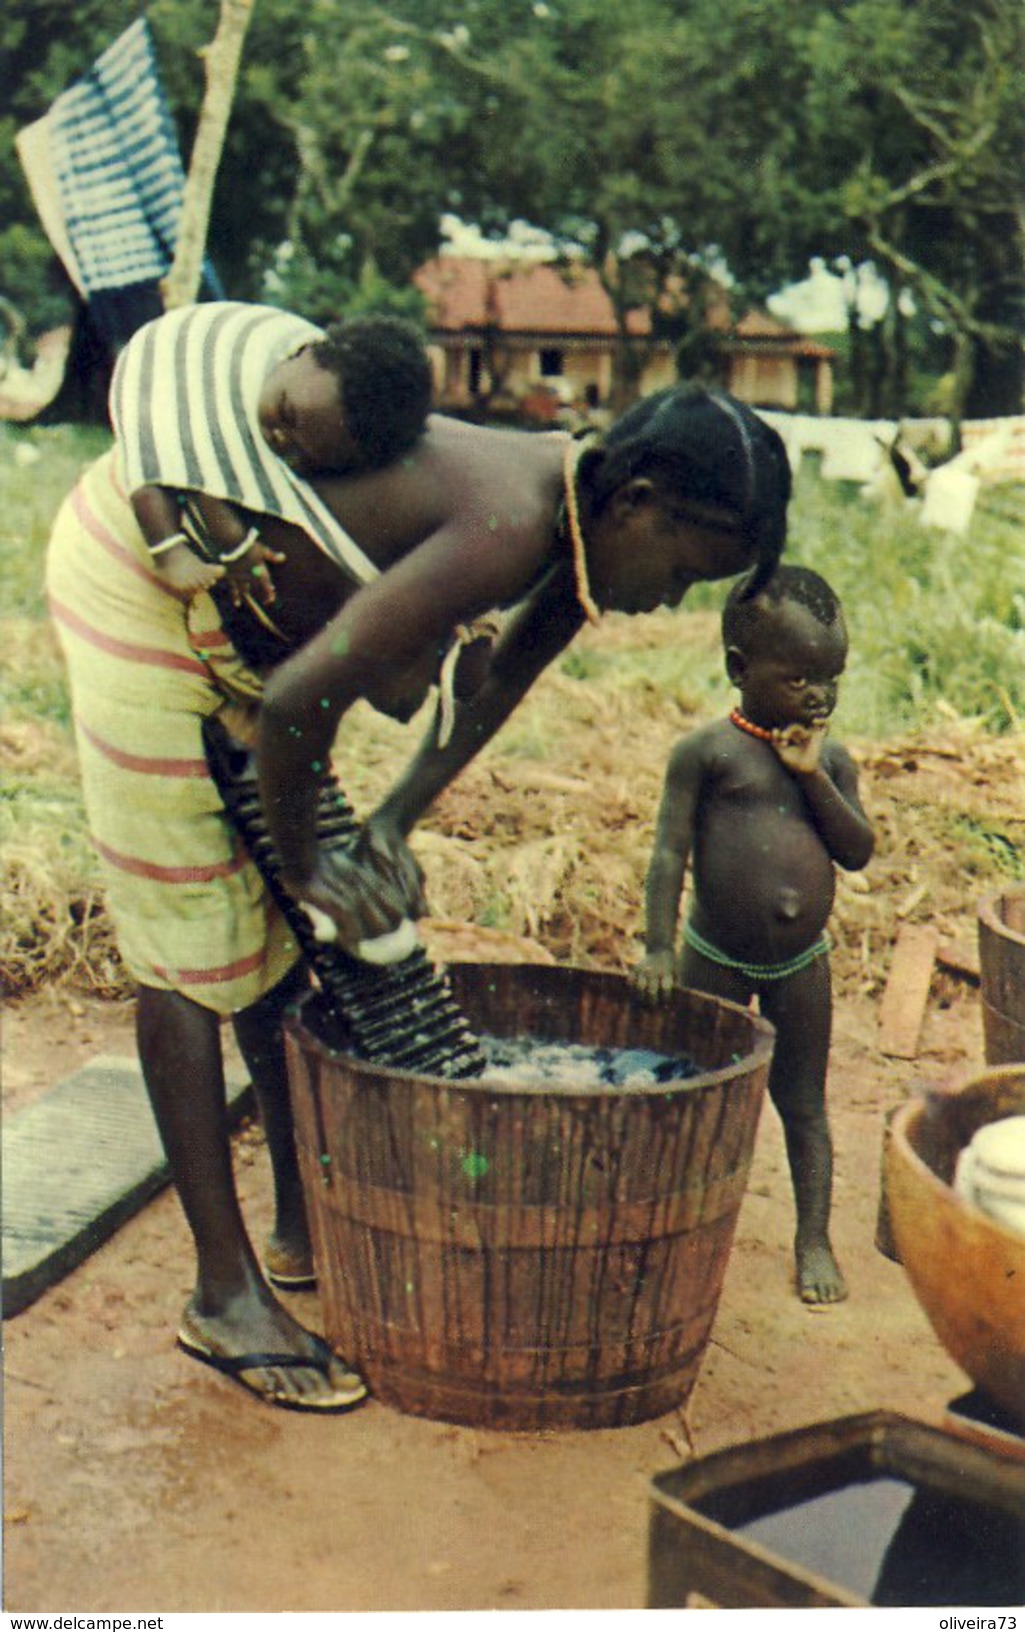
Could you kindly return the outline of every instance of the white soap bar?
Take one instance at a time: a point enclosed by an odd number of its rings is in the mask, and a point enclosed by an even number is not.
[[[337,926],[334,920],[326,913],[308,901],[301,901],[301,906],[309,918],[315,939],[320,942],[330,942],[337,939]]]
[[[405,919],[393,930],[375,938],[361,941],[357,948],[357,956],[363,961],[377,965],[389,965],[408,957],[418,946],[420,940],[413,920]]]
[[[402,960],[410,955],[420,943],[415,924],[412,920],[404,919],[396,928],[377,937],[362,940],[357,946],[356,955],[360,960],[379,966],[385,966]],[[329,915],[308,901],[303,901],[301,905],[309,918],[315,939],[320,942],[327,943],[337,940],[337,925]]]

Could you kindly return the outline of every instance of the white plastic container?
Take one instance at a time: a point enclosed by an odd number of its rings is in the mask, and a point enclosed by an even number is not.
[[[1025,1115],[1017,1115],[989,1123],[978,1129],[969,1145],[959,1153],[953,1187],[964,1199],[1007,1227],[1025,1236]]]

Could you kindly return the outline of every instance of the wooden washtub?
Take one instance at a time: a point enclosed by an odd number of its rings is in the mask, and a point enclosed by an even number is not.
[[[563,967],[462,964],[448,970],[455,999],[479,1033],[687,1054],[700,1074],[647,1087],[575,1089],[470,1079],[446,1080],[383,1068],[331,1049],[317,1033],[315,1004],[304,1005],[286,1033],[293,1104],[326,1335],[364,1375],[378,1400],[414,1414],[491,1428],[614,1427],[661,1415],[687,1400],[709,1339],[747,1177],[771,1056],[773,1028],[745,1009],[696,992],[678,991],[665,1006],[637,1002],[624,977]]]
[[[886,1150],[886,1187],[890,1220],[899,1255],[916,1295],[945,1348],[981,1390],[1025,1429],[1025,1238],[968,1203],[951,1188],[958,1154],[982,1125],[1025,1112],[1025,1063],[990,1069],[958,1091],[913,1098],[894,1115]]]
[[[1025,1060],[1025,888],[1013,892],[984,898],[977,908],[981,995],[986,1059],[988,1064],[997,1065]]]

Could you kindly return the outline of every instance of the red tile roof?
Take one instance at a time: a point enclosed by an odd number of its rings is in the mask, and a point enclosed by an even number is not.
[[[746,312],[736,325],[730,339],[736,342],[752,342],[755,347],[775,352],[781,352],[795,356],[829,359],[835,356],[835,350],[785,326],[764,309],[752,308]]]
[[[427,300],[431,324],[436,328],[453,331],[474,327],[483,327],[488,321],[488,295],[490,263],[481,258],[445,256],[436,258],[426,263],[415,272],[413,281]]]
[[[427,299],[431,326],[439,334],[455,335],[492,328],[503,334],[611,339],[617,334],[613,305],[593,268],[451,255],[441,255],[427,262],[414,275],[414,282]],[[725,292],[709,314],[710,325],[724,333],[729,349],[745,350],[751,347],[794,356],[832,358],[834,351],[786,327],[764,310],[751,309],[730,333],[728,304]],[[648,310],[633,310],[628,319],[629,333],[650,336],[651,326]]]
[[[548,263],[505,262],[472,257],[440,256],[420,267],[413,280],[427,299],[432,328],[453,334],[469,328],[496,327],[501,333],[519,333],[613,337],[617,331],[612,303],[593,268],[561,268]],[[630,314],[629,331],[636,334],[650,333],[650,318],[646,312],[636,311]]]

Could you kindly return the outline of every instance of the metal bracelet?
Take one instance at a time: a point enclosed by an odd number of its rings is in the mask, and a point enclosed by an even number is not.
[[[219,554],[218,559],[221,564],[230,564],[242,558],[259,540],[259,531],[254,525],[249,530],[241,543],[235,549]]]
[[[189,545],[188,535],[183,531],[178,531],[155,544],[148,546],[151,556],[158,556],[167,552],[179,545]]]

